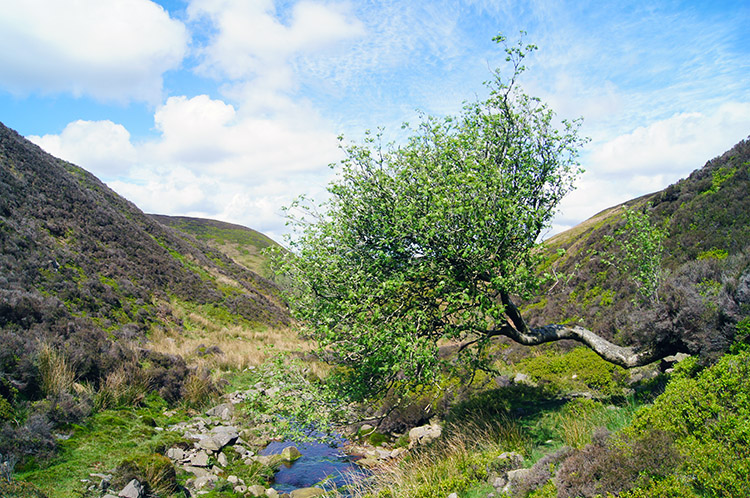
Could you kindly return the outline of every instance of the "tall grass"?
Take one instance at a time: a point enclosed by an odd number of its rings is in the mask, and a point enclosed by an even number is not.
[[[107,409],[136,406],[139,405],[151,390],[151,378],[140,368],[128,368],[123,366],[109,373],[102,381],[98,391],[94,397],[94,407],[97,411]]]
[[[183,357],[190,365],[215,370],[242,370],[251,366],[259,366],[280,352],[311,351],[314,347],[313,343],[301,339],[295,330],[288,328],[250,327],[242,325],[218,326],[202,316],[192,312],[189,316],[192,321],[201,325],[188,335],[174,330],[161,328],[153,330],[149,335],[149,348],[159,352]]]
[[[462,493],[486,482],[490,474],[499,463],[497,457],[504,452],[511,451],[527,452],[530,442],[521,427],[512,419],[506,418],[493,423],[470,423],[462,427],[455,425],[446,428],[445,436],[426,448],[414,450],[403,460],[385,465],[370,478],[353,484],[355,498],[416,498],[443,497],[453,492]]]
[[[37,365],[41,379],[41,387],[44,394],[54,396],[71,392],[75,381],[75,371],[73,367],[69,362],[65,354],[55,349],[48,342],[42,342],[39,346],[37,353]]]

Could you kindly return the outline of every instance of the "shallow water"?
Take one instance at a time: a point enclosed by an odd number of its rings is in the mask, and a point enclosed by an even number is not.
[[[331,444],[315,442],[296,443],[292,441],[272,442],[265,449],[261,451],[261,455],[269,455],[280,454],[283,449],[290,446],[296,446],[302,456],[292,463],[282,464],[276,475],[272,487],[281,492],[288,492],[295,489],[314,486],[327,478],[329,479],[326,488],[330,488],[332,483],[339,488],[368,475],[353,462],[351,457],[345,454],[343,446],[346,441],[342,438],[338,438]]]

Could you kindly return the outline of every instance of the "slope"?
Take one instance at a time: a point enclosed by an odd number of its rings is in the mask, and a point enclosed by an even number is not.
[[[189,235],[202,242],[220,251],[237,263],[267,278],[272,276],[268,258],[264,256],[263,251],[270,247],[278,247],[277,243],[260,232],[247,227],[215,220],[180,216],[170,216],[151,214],[150,216],[162,224]],[[189,243],[192,238],[185,238]]]
[[[49,155],[0,123],[0,339],[4,344],[0,357],[0,377],[9,379],[29,397],[38,395],[41,380],[35,364],[40,343],[47,343],[64,352],[74,367],[76,379],[96,383],[113,365],[113,340],[122,339],[143,341],[148,330],[161,327],[180,328],[184,325],[174,312],[175,302],[221,314],[228,320],[258,326],[286,324],[289,319],[286,309],[276,296],[277,290],[273,283],[233,261],[221,252],[197,241],[186,242],[178,232],[155,221],[83,169]]]
[[[714,358],[734,341],[736,324],[750,315],[750,141],[745,140],[685,178],[661,191],[646,195],[600,212],[585,222],[548,240],[545,245],[546,256],[541,270],[550,277],[537,296],[525,303],[525,313],[532,324],[555,323],[579,324],[623,344],[661,344],[677,350]],[[637,297],[634,279],[617,268],[617,261],[621,259],[625,209],[647,213],[652,223],[666,229],[662,262],[662,276],[655,303],[642,303]]]

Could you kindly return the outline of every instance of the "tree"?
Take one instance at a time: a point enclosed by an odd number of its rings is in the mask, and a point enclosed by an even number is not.
[[[368,134],[362,145],[345,145],[338,178],[329,185],[330,200],[318,206],[301,198],[289,210],[294,231],[289,252],[279,255],[275,264],[292,282],[291,307],[310,335],[333,354],[336,361],[351,368],[350,386],[356,394],[369,395],[396,382],[415,384],[430,382],[439,366],[438,343],[445,340],[461,342],[460,356],[475,366],[482,366],[483,352],[493,336],[506,336],[522,344],[531,345],[570,338],[588,345],[607,360],[629,367],[651,361],[656,353],[617,346],[581,327],[556,325],[530,329],[513,301],[514,296],[527,297],[537,289],[538,279],[535,268],[542,252],[535,249],[541,232],[548,226],[560,200],[570,191],[580,170],[576,155],[584,140],[578,134],[580,121],[554,123],[554,113],[543,102],[520,91],[517,80],[524,71],[523,59],[537,47],[520,43],[505,48],[512,73],[507,80],[496,70],[486,100],[465,104],[460,116],[441,118],[425,116],[416,128],[406,127],[411,136],[404,145],[383,144],[380,134]],[[505,44],[503,36],[494,40]]]
[[[621,274],[626,275],[635,283],[637,292],[637,299],[640,303],[653,304],[659,301],[658,290],[664,276],[662,265],[662,260],[664,249],[663,244],[668,232],[663,226],[652,221],[648,213],[650,205],[646,205],[642,211],[633,210],[624,205],[623,216],[626,222],[625,226],[617,232],[618,238],[609,237],[610,241],[616,243],[620,251],[619,255],[611,255],[607,261],[618,269]]]

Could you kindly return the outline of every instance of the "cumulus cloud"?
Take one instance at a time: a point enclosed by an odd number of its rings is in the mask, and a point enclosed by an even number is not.
[[[697,112],[681,113],[644,127],[639,127],[630,133],[619,136],[594,148],[589,161],[592,169],[603,175],[628,176],[640,175],[651,176],[657,171],[668,176],[683,175],[700,166],[707,160],[725,151],[750,132],[750,103],[726,103],[710,114]]]
[[[76,164],[83,165],[94,174],[104,179],[115,177],[125,174],[136,161],[137,157],[137,152],[130,140],[130,134],[125,127],[108,120],[100,121],[90,121],[78,120],[68,124],[59,135],[50,134],[42,136],[31,136],[27,138],[52,154]]]
[[[15,2],[3,1],[0,19],[0,46],[5,47],[0,53],[0,85],[15,93],[27,93],[35,90],[44,93],[69,92],[77,96],[90,96],[101,100],[158,102],[161,96],[163,73],[179,66],[187,50],[189,35],[184,25],[173,19],[159,5],[147,0],[81,0],[74,2],[62,2],[58,0],[26,0]]]
[[[550,235],[572,227],[602,210],[628,200],[662,189],[688,175],[750,135],[750,102],[725,103],[712,112],[704,113],[697,112],[679,113],[594,146],[584,154],[582,162],[586,172],[580,179],[575,190],[562,201],[559,214],[554,221]]]
[[[155,123],[162,136],[144,146],[144,153],[155,163],[165,165],[178,165],[195,171],[221,175],[226,178],[241,179],[251,185],[264,178],[276,178],[322,168],[339,156],[336,135],[330,130],[331,126],[320,119],[314,112],[298,107],[293,120],[282,115],[266,117],[243,113],[222,101],[200,95],[192,98],[182,97],[172,97],[155,112]]]
[[[281,208],[303,193],[321,194],[331,173],[326,166],[340,157],[336,135],[315,113],[298,107],[299,121],[279,117],[267,118],[244,114],[224,101],[200,95],[195,97],[172,97],[156,110],[154,120],[159,137],[134,144],[124,126],[107,121],[78,121],[70,123],[59,135],[32,136],[28,137],[49,152],[86,168],[107,182],[112,188],[147,212],[188,215],[215,218],[243,224],[279,237],[285,228]]]

